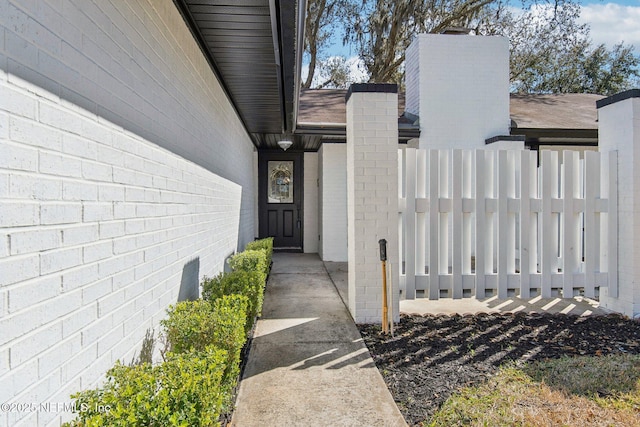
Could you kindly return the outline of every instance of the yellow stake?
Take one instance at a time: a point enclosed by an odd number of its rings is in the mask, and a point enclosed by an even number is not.
[[[389,325],[388,318],[387,292],[387,280],[386,265],[386,261],[382,260],[382,276],[383,280],[382,297],[383,303],[382,310],[383,308],[382,319],[382,333],[388,334],[389,330],[388,325]]]

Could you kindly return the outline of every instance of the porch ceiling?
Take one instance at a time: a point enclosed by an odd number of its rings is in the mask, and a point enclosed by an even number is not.
[[[173,0],[177,6],[232,102],[257,148],[277,147],[276,143],[282,135],[293,132],[295,128],[300,69],[304,15],[306,0],[287,1],[283,0]]]

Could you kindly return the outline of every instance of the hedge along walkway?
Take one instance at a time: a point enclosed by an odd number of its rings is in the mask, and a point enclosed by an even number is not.
[[[241,381],[232,424],[237,427],[266,426],[407,426],[375,365],[347,309],[343,303],[322,262],[315,254],[278,254],[273,257],[274,263],[266,290],[262,316],[257,323],[244,375]]]

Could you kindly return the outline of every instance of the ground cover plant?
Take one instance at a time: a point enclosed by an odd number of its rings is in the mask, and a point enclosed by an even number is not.
[[[584,317],[544,314],[518,313],[504,314],[402,316],[393,338],[381,335],[379,325],[360,325],[360,331],[382,376],[409,425],[438,426],[546,426],[555,425],[578,426],[640,426],[640,323],[619,315]]]

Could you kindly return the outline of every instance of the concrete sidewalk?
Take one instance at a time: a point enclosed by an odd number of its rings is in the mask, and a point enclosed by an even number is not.
[[[367,350],[351,317],[317,254],[274,254],[274,263],[266,290],[262,316],[257,323],[245,371],[240,384],[232,425],[237,427],[282,426],[407,426]]]

